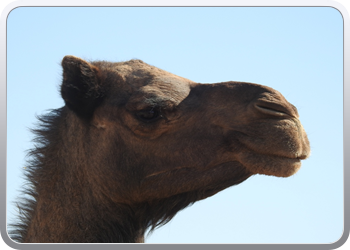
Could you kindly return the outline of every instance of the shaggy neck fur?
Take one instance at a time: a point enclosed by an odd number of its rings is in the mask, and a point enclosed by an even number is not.
[[[85,159],[88,148],[88,141],[82,141],[75,139],[88,136],[87,130],[89,126],[83,126],[75,118],[70,117],[70,112],[65,108],[61,109],[52,111],[49,115],[39,118],[41,125],[39,129],[33,131],[37,136],[35,140],[37,144],[35,149],[30,152],[31,161],[27,167],[26,174],[29,185],[24,192],[27,196],[18,206],[20,210],[20,224],[12,225],[14,229],[10,232],[11,238],[19,242],[27,243],[44,242],[51,243],[55,242],[70,243],[88,242],[93,243],[102,242],[109,243],[116,242],[123,243],[144,242],[144,234],[149,229],[153,230],[158,226],[166,223],[174,217],[177,212],[196,201],[212,195],[219,190],[211,190],[181,194],[164,199],[129,205],[113,201],[94,187],[90,180],[87,165],[92,163]],[[246,172],[242,171],[241,178],[237,178],[237,183],[242,181],[249,177]]]
[[[27,168],[26,176],[31,186],[26,191],[29,196],[19,205],[22,223],[15,226],[15,230],[12,231],[12,239],[21,242],[143,242],[143,234],[145,229],[142,222],[135,219],[133,208],[117,204],[113,204],[107,199],[102,199],[95,195],[90,184],[84,165],[88,164],[84,158],[86,144],[85,146],[82,141],[75,139],[84,136],[75,133],[86,133],[77,122],[67,123],[69,115],[65,109],[53,111],[50,115],[39,118],[42,123],[40,129],[34,131],[37,135],[35,141],[38,147],[30,152],[31,160],[30,164]]]

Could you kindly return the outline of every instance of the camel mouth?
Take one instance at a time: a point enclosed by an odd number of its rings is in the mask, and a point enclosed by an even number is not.
[[[305,154],[302,154],[296,157],[296,158],[300,160],[304,160],[308,158],[310,154],[309,152]]]

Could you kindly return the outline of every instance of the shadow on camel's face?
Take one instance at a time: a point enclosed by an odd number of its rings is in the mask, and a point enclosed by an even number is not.
[[[114,168],[109,174],[110,182],[121,176],[120,180],[129,191],[128,202],[140,202],[155,199],[160,199],[187,192],[198,191],[203,193],[203,198],[243,181],[253,174],[260,174],[287,177],[297,172],[301,165],[300,161],[308,157],[310,150],[308,139],[299,119],[297,109],[275,90],[266,86],[241,82],[228,82],[212,84],[199,84],[136,60],[119,63],[99,62],[88,63],[76,57],[66,56],[62,63],[64,70],[64,80],[62,86],[62,94],[67,106],[82,119],[87,119],[92,126],[91,133],[99,134],[94,142],[104,152],[101,156]]]

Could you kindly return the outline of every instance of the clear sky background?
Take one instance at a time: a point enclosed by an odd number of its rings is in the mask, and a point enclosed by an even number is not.
[[[257,175],[208,199],[198,202],[182,211],[169,223],[157,230],[145,240],[149,243],[330,243],[338,240],[343,232],[343,35],[342,15],[335,9],[328,7],[306,7],[172,8],[48,8],[22,7],[12,11],[8,18],[7,33],[7,123],[8,127],[7,158],[8,221],[15,220],[16,211],[13,205],[23,181],[22,177],[26,151],[32,147],[30,128],[35,127],[35,115],[43,114],[47,110],[64,106],[58,90],[62,73],[60,62],[65,55],[75,55],[87,60],[100,60],[121,61],[136,58],[173,73],[197,82],[210,83],[233,80],[258,83],[272,87],[279,91],[298,108],[301,121],[309,137],[312,151],[311,157],[305,161],[297,174],[289,178],[280,178]]]

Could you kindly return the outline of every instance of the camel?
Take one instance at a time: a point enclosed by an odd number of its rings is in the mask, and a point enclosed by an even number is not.
[[[229,187],[236,185],[257,174],[285,177],[295,174],[301,166],[301,161],[309,156],[310,148],[307,136],[300,122],[297,109],[277,91],[269,87],[252,83],[230,81],[212,84],[198,83],[178,76],[138,60],[119,62],[96,61],[90,62],[74,56],[65,56],[62,61],[63,78],[60,90],[65,105],[40,117],[40,127],[34,130],[36,136],[34,149],[30,151],[30,158],[25,175],[29,185],[25,191],[27,197],[19,203],[20,213],[19,223],[14,225],[10,235],[15,241],[25,243],[143,243],[146,230],[153,230],[171,220],[176,213],[193,203],[211,196]]]

